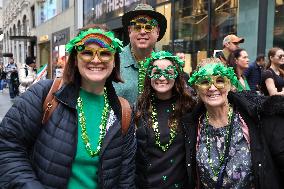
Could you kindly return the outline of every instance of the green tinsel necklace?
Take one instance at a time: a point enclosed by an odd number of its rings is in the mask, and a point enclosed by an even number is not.
[[[90,139],[89,139],[86,128],[86,120],[85,115],[83,109],[83,101],[81,97],[78,97],[77,102],[77,106],[79,110],[79,115],[78,113],[81,130],[81,138],[82,138],[85,145],[85,148],[88,154],[92,157],[94,157],[98,155],[101,149],[102,143],[103,140],[106,133],[106,128],[109,112],[110,108],[107,96],[107,92],[105,87],[104,90],[104,104],[101,121],[100,128],[100,133],[98,141],[98,145],[95,151],[91,147]]]
[[[151,100],[152,116],[151,114],[152,123],[152,127],[154,131],[155,137],[155,143],[163,152],[167,151],[169,147],[173,142],[177,134],[177,133],[176,129],[178,124],[177,125],[177,120],[175,119],[172,124],[170,128],[170,138],[169,142],[165,144],[161,144],[160,139],[159,126],[158,128],[157,113],[155,101],[153,96],[152,98]],[[172,104],[172,111],[174,111],[174,104]]]
[[[146,70],[143,65],[143,60],[140,60],[140,62],[131,48],[131,53],[137,63],[138,69],[138,94],[141,94],[143,92],[144,86],[144,82],[146,74]]]
[[[229,108],[227,116],[228,118],[228,123],[227,125],[225,138],[224,149],[223,153],[220,153],[219,158],[219,165],[217,169],[218,170],[214,169],[212,157],[211,159],[211,144],[210,140],[208,127],[209,123],[209,117],[208,112],[206,112],[205,119],[206,129],[205,127],[206,135],[206,147],[208,151],[208,162],[212,171],[214,175],[214,177],[218,178],[218,175],[224,162],[225,158],[225,151],[227,147],[228,149],[230,145],[229,142],[229,137],[231,137],[230,128],[231,127],[232,127],[231,123],[232,121],[233,109],[229,103]]]

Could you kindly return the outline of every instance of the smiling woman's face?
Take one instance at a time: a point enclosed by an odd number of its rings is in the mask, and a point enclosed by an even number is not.
[[[198,96],[205,105],[206,107],[210,107],[210,108],[223,106],[228,102],[227,97],[228,93],[230,90],[230,82],[222,77],[220,76],[211,76],[207,78],[209,78],[213,79],[214,82],[203,81],[203,84],[207,84],[208,86],[209,87],[196,86]]]

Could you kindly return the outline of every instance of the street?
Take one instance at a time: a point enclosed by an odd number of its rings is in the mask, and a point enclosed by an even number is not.
[[[8,88],[5,88],[3,91],[3,93],[0,93],[0,122],[1,122],[6,113],[12,105],[12,103],[9,96],[9,92]]]

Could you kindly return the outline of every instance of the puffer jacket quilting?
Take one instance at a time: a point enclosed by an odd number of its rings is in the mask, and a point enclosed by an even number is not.
[[[45,126],[41,126],[42,112],[42,103],[53,81],[47,80],[38,83],[33,86],[25,93],[18,100],[9,111],[3,120],[0,127],[0,188],[48,188],[52,189],[57,188],[65,188],[71,173],[72,162],[76,154],[77,136],[77,122],[76,101],[78,94],[78,87],[74,86],[70,86],[64,87],[54,95],[61,101]],[[120,120],[116,119],[105,136],[100,156],[99,179],[99,185],[103,188],[134,188],[134,174],[135,170],[134,157],[136,147],[133,124],[132,123],[126,135],[122,136],[121,131]],[[116,95],[110,92],[110,104],[114,112],[119,112],[120,105],[117,105],[118,100]],[[120,118],[121,113],[117,113],[116,118]],[[11,160],[10,165],[6,163]],[[75,91],[77,95],[73,95]],[[27,149],[30,146],[34,147]],[[30,152],[27,155],[26,151]],[[12,148],[14,150],[7,150]]]

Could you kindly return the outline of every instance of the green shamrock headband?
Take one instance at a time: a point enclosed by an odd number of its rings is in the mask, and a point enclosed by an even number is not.
[[[70,54],[72,50],[72,49],[77,46],[81,46],[85,44],[84,43],[83,41],[85,41],[89,39],[96,38],[101,41],[103,41],[109,43],[110,47],[116,51],[117,52],[122,52],[123,46],[123,45],[122,41],[115,37],[113,32],[109,31],[105,31],[101,29],[97,29],[89,28],[91,29],[81,31],[76,37],[69,41],[66,45],[66,49]]]
[[[196,84],[199,80],[205,79],[210,75],[219,75],[223,77],[227,77],[234,86],[237,86],[238,80],[236,75],[232,67],[227,67],[220,62],[218,63],[209,63],[204,66],[200,67],[197,71],[195,71],[189,79],[188,81],[190,86],[192,86]]]
[[[143,63],[144,68],[147,69],[148,69],[149,65],[156,60],[158,60],[167,59],[176,63],[181,71],[183,70],[184,61],[182,60],[177,56],[172,55],[170,52],[164,51],[159,51],[157,52],[152,52],[151,57],[147,58]]]

